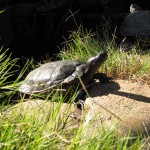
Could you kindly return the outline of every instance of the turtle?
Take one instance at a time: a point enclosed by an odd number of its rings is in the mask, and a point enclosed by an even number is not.
[[[97,72],[96,72],[107,58],[108,56],[107,51],[102,51],[96,56],[91,58],[86,62],[78,60],[59,60],[50,62],[43,64],[30,72],[19,87],[19,92],[23,94],[33,95],[39,93],[44,93],[52,90],[61,88],[63,91],[67,91],[70,89],[74,90],[78,87],[79,89],[76,96],[75,95],[74,103],[77,103],[83,96],[86,93],[84,88],[82,88],[81,83],[86,87],[90,86],[91,82],[93,78],[97,78]],[[106,74],[106,79],[102,74],[104,80],[108,81],[109,79],[107,80],[107,76]]]
[[[135,43],[139,43],[139,46],[145,47],[145,48],[150,46],[150,11],[148,10],[142,10],[139,6],[135,4],[131,4],[130,7],[130,14],[126,15],[122,22],[120,26],[120,32],[121,34],[124,38],[120,44],[119,47],[120,47],[120,51],[125,51],[129,50],[133,47]]]

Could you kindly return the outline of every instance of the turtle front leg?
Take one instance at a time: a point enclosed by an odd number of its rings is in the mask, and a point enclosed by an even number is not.
[[[84,89],[82,87],[77,93],[74,99],[74,104],[77,105],[77,108],[82,109],[84,108],[84,105],[86,93]]]

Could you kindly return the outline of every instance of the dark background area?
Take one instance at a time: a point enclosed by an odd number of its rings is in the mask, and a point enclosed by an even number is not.
[[[146,0],[84,0],[31,0],[14,0],[0,0],[0,10],[6,9],[0,16],[0,44],[5,46],[3,48],[10,48],[10,52],[12,52],[12,57],[23,57],[29,58],[33,57],[37,61],[39,61],[46,57],[47,53],[50,57],[54,57],[59,51],[58,46],[61,47],[61,43],[65,40],[63,37],[67,38],[71,31],[77,30],[79,25],[82,23],[83,27],[94,32],[96,29],[96,27],[101,25],[103,16],[107,19],[111,20],[112,26],[112,32],[117,25],[118,29],[120,24],[125,15],[129,14],[129,8],[130,4],[137,4],[145,10],[150,8],[150,1]],[[119,32],[116,32],[117,36],[120,37]]]

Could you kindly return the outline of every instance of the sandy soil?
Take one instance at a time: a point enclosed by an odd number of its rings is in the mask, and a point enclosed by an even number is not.
[[[115,80],[117,81],[111,83],[101,84],[98,82],[91,88],[90,93],[91,98],[88,98],[85,103],[85,113],[86,118],[85,125],[91,124],[88,122],[92,122],[89,129],[93,132],[94,130],[98,130],[102,125],[107,128],[108,128],[114,124],[119,124],[120,128],[120,133],[124,135],[125,134],[130,130],[132,131],[133,135],[142,128],[142,129],[146,127],[149,134],[150,132],[150,89],[149,85],[136,82],[127,81],[121,80]]]
[[[71,111],[67,128],[78,127],[80,123],[80,119],[85,118],[84,126],[88,126],[88,132],[86,129],[85,131],[89,136],[98,130],[103,126],[109,129],[109,127],[116,123],[119,124],[120,128],[119,132],[124,135],[128,133],[129,130],[132,130],[133,135],[141,128],[147,128],[148,133],[150,133],[150,86],[146,84],[135,82],[121,80],[117,80],[110,83],[101,83],[97,82],[90,88],[89,93],[91,97],[86,99],[85,104],[85,108],[81,116],[81,110],[76,109],[74,105],[63,104],[61,109],[58,114],[58,118],[65,118],[67,110]],[[25,102],[17,104],[8,110],[8,114],[12,114],[17,112],[19,113],[24,111],[32,115],[39,114],[36,119],[42,120],[46,113],[51,109],[57,109],[58,104],[40,100],[32,100]]]

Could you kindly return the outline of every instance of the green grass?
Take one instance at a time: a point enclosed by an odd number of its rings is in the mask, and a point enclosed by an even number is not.
[[[22,98],[18,105],[7,105],[8,106],[1,105],[0,110],[0,149],[5,150],[12,150],[16,149],[23,150],[33,150],[31,149],[40,150],[47,149],[54,150],[87,150],[91,149],[98,150],[141,150],[143,146],[146,141],[146,137],[142,140],[140,134],[134,142],[132,141],[132,137],[129,133],[126,137],[122,138],[116,135],[117,127],[113,126],[107,131],[103,128],[99,130],[89,138],[86,139],[85,133],[88,132],[81,122],[80,126],[75,126],[71,128],[76,123],[68,121],[69,117],[70,106],[66,112],[65,118],[60,115],[60,110],[65,98],[62,94],[55,92],[51,98],[52,104],[51,102],[52,107],[49,107],[49,101],[48,103],[49,96],[45,97],[46,101],[43,101],[43,105],[38,104],[38,100],[35,100],[35,106],[32,110],[30,103],[27,107],[26,103],[21,102],[25,100]],[[118,49],[114,42],[114,38],[108,37],[107,33],[101,37],[95,34],[84,31],[80,29],[76,32],[73,32],[71,36],[70,35],[70,40],[66,41],[64,49],[60,53],[58,57],[62,59],[79,59],[85,61],[89,58],[96,55],[103,50],[107,50],[108,54],[108,58],[102,66],[99,71],[106,73],[110,76],[116,78],[125,79],[140,80],[149,83],[150,79],[150,60],[149,62],[150,54],[149,52],[145,54],[137,53],[134,48],[130,52],[126,53],[121,53]],[[33,66],[33,63],[28,60],[25,66],[20,73],[18,77],[12,82],[8,82],[8,79],[12,77],[18,70],[11,69],[17,66],[17,59],[11,59],[11,55],[7,55],[5,49],[4,51],[1,47],[0,52],[0,90],[2,90],[0,94],[0,98],[7,101],[11,100],[12,96],[16,92],[21,80],[25,73],[28,68]],[[19,105],[20,104],[21,106],[19,111],[14,107]],[[70,99],[71,103],[75,95],[75,92]],[[55,101],[59,102],[54,108]],[[33,101],[31,96],[29,102]],[[8,90],[4,94],[3,90]],[[47,107],[45,109],[44,102]]]
[[[28,68],[33,64],[32,61],[27,61],[22,69],[20,69],[20,65],[19,67],[18,62],[19,58],[16,58],[12,59],[8,49],[6,50],[2,49],[4,48],[2,46],[0,49],[0,104],[6,103],[10,103],[9,102],[13,96],[17,92],[17,88],[21,82],[20,81]]]
[[[70,40],[66,41],[64,49],[60,51],[59,58],[64,59],[77,59],[81,60],[86,61],[91,57],[96,55],[102,51],[106,50],[108,53],[108,58],[101,68],[98,70],[107,74],[115,79],[126,79],[139,80],[144,81],[150,84],[150,60],[149,62],[150,55],[150,51],[146,53],[142,52],[137,52],[134,48],[128,52],[120,52],[115,43],[113,39],[113,38],[108,37],[108,34],[102,36],[104,37],[99,37],[98,35],[83,31],[84,30],[80,29],[76,32],[73,32],[71,36],[70,35]]]
[[[68,140],[62,137],[68,132],[64,132],[63,128],[61,124],[61,120],[60,119],[58,123],[54,123],[56,122],[56,117],[58,113],[60,104],[59,106],[54,109],[50,108],[47,109],[45,113],[41,116],[42,112],[43,114],[43,110],[42,108],[39,110],[34,112],[34,110],[29,110],[33,112],[30,115],[28,108],[27,110],[23,107],[18,113],[14,111],[16,115],[12,114],[9,116],[3,115],[0,120],[1,125],[0,126],[1,131],[0,146],[1,149],[47,149],[49,148],[54,149],[63,148],[67,143],[63,142],[66,140],[66,141]],[[23,114],[21,113],[24,112]]]
[[[114,133],[118,129],[115,126],[108,130],[107,131],[103,129],[98,130],[96,134],[95,133],[91,137],[86,139],[85,133],[86,131],[88,135],[88,130],[84,130],[86,129],[82,124],[73,128],[69,129],[70,126],[76,125],[68,121],[67,123],[68,116],[61,118],[60,113],[60,109],[63,103],[59,103],[56,107],[50,107],[46,101],[42,103],[38,110],[37,108],[38,104],[33,108],[35,109],[30,108],[30,103],[28,106],[22,103],[21,104],[19,111],[16,109],[11,107],[5,111],[1,112],[2,114],[0,118],[0,149],[6,150],[15,149],[25,150],[28,149],[39,149],[37,150],[49,149],[60,150],[58,149],[78,150],[78,149],[87,150],[92,149],[97,150],[101,149],[102,150],[110,150],[113,148],[116,150],[122,150],[120,149],[126,150],[130,149],[135,150],[140,150],[143,146],[145,141],[140,139],[140,135],[133,143],[131,138],[129,133],[129,135],[123,138],[121,138]],[[44,103],[49,106],[44,110]],[[69,108],[68,111],[69,114]]]
[[[2,13],[6,10],[1,10],[0,13]]]

